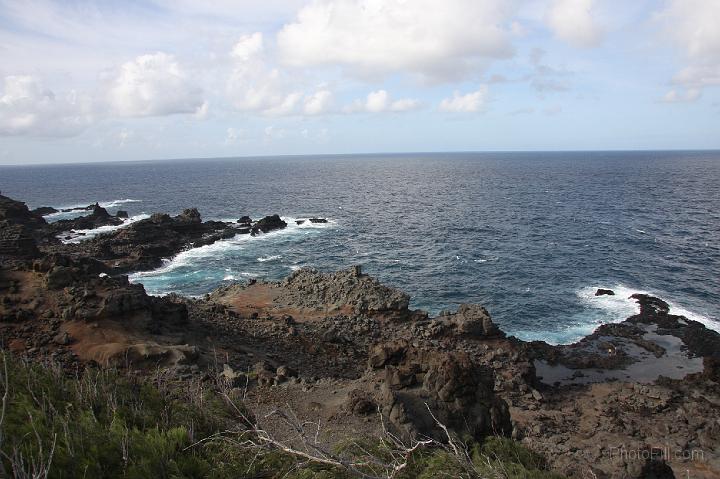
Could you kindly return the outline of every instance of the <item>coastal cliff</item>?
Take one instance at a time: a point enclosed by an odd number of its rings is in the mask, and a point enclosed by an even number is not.
[[[461,444],[486,444],[489,438],[505,438],[544,458],[536,472],[582,478],[718,477],[720,473],[720,389],[720,334],[672,312],[662,299],[637,294],[639,313],[618,323],[606,324],[576,344],[556,346],[540,342],[525,342],[503,333],[483,307],[468,304],[434,317],[409,307],[410,296],[363,273],[360,267],[329,273],[302,268],[279,282],[255,281],[226,285],[197,300],[173,295],[157,297],[147,295],[142,285],[128,282],[127,272],[151,269],[178,252],[242,234],[261,234],[284,225],[276,214],[255,222],[246,217],[235,223],[202,221],[199,211],[191,208],[174,217],[162,213],[79,243],[62,243],[62,230],[104,224],[120,225],[123,221],[94,209],[89,217],[52,225],[22,203],[0,195],[0,333],[5,350],[32,363],[56,365],[66,372],[109,369],[140,376],[162,372],[171,381],[205,385],[208,390],[224,387],[223,393],[239,399],[254,418],[266,418],[262,428],[280,444],[308,447],[293,428],[296,424],[319,423],[314,441],[330,448],[361,439],[391,437],[405,445],[426,441],[440,448]],[[352,476],[358,467],[343,469]]]

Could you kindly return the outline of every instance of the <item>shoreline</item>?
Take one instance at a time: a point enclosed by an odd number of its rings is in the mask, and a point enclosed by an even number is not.
[[[329,274],[303,268],[276,282],[254,281],[221,287],[197,300],[174,295],[149,297],[141,284],[130,284],[125,273],[134,268],[150,267],[163,257],[199,242],[209,245],[242,228],[254,229],[262,220],[235,226],[219,222],[203,222],[192,208],[175,217],[157,214],[116,231],[77,244],[60,244],[47,224],[20,203],[1,196],[0,217],[3,227],[0,320],[3,341],[14,354],[36,361],[52,360],[68,368],[117,367],[140,371],[161,367],[180,380],[219,374],[237,387],[244,384],[256,412],[267,411],[287,402],[301,418],[321,418],[327,425],[328,441],[341,441],[349,427],[360,435],[378,433],[371,414],[377,409],[395,433],[406,438],[429,436],[441,440],[443,434],[429,416],[425,404],[455,433],[480,439],[497,434],[509,437],[546,456],[553,469],[570,477],[582,477],[590,471],[602,477],[636,477],[647,462],[670,463],[677,473],[692,468],[694,474],[720,474],[718,425],[704,421],[720,402],[717,388],[720,335],[697,322],[672,314],[667,303],[649,295],[635,295],[641,312],[618,323],[605,324],[575,344],[557,346],[505,336],[481,305],[461,305],[456,311],[434,316],[409,308],[409,295],[362,273],[359,267]],[[685,444],[684,449],[703,450],[703,460],[614,454],[611,450],[644,451],[669,441]],[[277,229],[284,228],[274,219],[261,224]]]

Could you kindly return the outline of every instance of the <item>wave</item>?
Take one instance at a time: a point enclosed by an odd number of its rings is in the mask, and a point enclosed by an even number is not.
[[[621,284],[617,284],[607,289],[611,289],[616,293],[613,295],[594,296],[597,289],[603,286],[594,286],[581,289],[577,293],[578,297],[588,305],[592,307],[604,310],[613,317],[617,317],[617,320],[611,322],[620,322],[628,317],[639,313],[640,309],[636,301],[629,297],[633,294],[646,294],[657,297],[667,302],[669,306],[671,314],[682,316],[690,320],[696,321],[701,323],[710,329],[720,332],[720,322],[700,313],[691,311],[683,307],[673,300],[672,296],[661,292],[631,288]]]
[[[64,243],[78,243],[95,237],[101,234],[107,233],[121,229],[133,223],[150,217],[150,215],[144,214],[138,214],[130,217],[124,220],[122,224],[118,225],[107,225],[92,229],[78,230],[71,230],[58,235],[58,238]]]
[[[141,200],[133,199],[127,198],[129,199],[122,199],[114,200],[107,202],[100,202],[99,205],[104,208],[113,208],[124,204],[131,203],[138,203],[143,201]]]
[[[172,258],[164,259],[162,266],[154,270],[132,273],[129,277],[131,282],[142,282],[143,278],[154,279],[173,279],[169,276],[174,272],[202,262],[209,259],[221,257],[226,254],[244,249],[249,242],[257,242],[272,241],[299,234],[309,234],[311,230],[321,230],[336,226],[336,222],[328,219],[328,223],[319,223],[309,226],[296,224],[296,218],[283,216],[282,219],[289,225],[285,228],[253,236],[246,234],[239,234],[231,238],[220,240],[212,244],[195,248],[191,248],[179,253]],[[260,262],[273,261],[279,259],[279,255],[265,257],[260,255],[256,260]],[[258,276],[251,273],[241,273],[242,276],[253,277]]]
[[[630,297],[634,294],[647,294],[658,297],[667,302],[670,307],[670,313],[684,317],[701,323],[710,329],[720,332],[720,322],[709,317],[689,310],[668,299],[668,295],[658,292],[649,291],[620,284],[610,285],[597,285],[584,287],[575,292],[585,310],[570,319],[561,331],[549,331],[525,330],[512,332],[514,335],[523,340],[541,340],[551,344],[571,344],[590,334],[602,324],[619,323],[640,312],[640,307],[636,300]],[[610,289],[614,291],[615,295],[594,296],[599,288]]]
[[[67,210],[77,208],[84,208],[80,210],[66,211],[60,211],[42,216],[49,222],[58,221],[64,219],[71,219],[89,214],[88,210],[83,209],[94,202],[90,202],[80,204],[66,205],[55,208],[59,210]],[[128,203],[140,203],[142,200],[128,198],[126,199],[119,199],[101,202],[99,202],[99,205],[104,208],[115,208]]]

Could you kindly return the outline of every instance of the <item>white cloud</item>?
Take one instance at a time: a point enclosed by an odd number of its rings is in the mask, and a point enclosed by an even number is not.
[[[459,91],[455,91],[452,98],[446,98],[441,101],[439,106],[439,110],[444,112],[463,113],[467,113],[478,112],[484,107],[487,96],[488,89],[486,85],[482,85],[478,90],[462,95]]]
[[[599,45],[602,38],[602,33],[594,18],[594,0],[553,0],[546,14],[546,22],[556,37],[577,47],[593,47]]]
[[[226,135],[225,139],[224,144],[229,145],[236,143],[248,141],[248,135],[247,130],[230,127],[226,129]]]
[[[512,56],[513,50],[509,40],[509,34],[504,25],[511,14],[512,2],[501,0],[446,0],[439,2],[432,0],[316,0],[300,10],[294,22],[284,26],[276,37],[282,59],[286,64],[300,67],[334,64],[342,65],[358,75],[372,75],[399,72],[417,73],[434,80],[446,80],[462,76],[479,63]]]
[[[257,32],[253,34],[242,36],[233,48],[231,55],[235,58],[241,61],[247,61],[259,55],[263,50],[263,38],[262,33]]]
[[[304,112],[308,115],[315,115],[327,112],[330,108],[332,104],[333,96],[329,90],[324,89],[316,92],[305,99],[304,106]]]
[[[663,97],[662,101],[666,103],[692,102],[698,100],[702,93],[700,89],[694,88],[683,91],[677,89],[673,89],[667,92]]]
[[[135,60],[124,63],[120,68],[118,75],[113,81],[108,92],[108,100],[113,112],[119,116],[132,117],[158,116],[185,113],[195,113],[202,109],[204,104],[201,91],[198,87],[194,86],[173,56],[161,52],[138,56]]]
[[[287,135],[287,131],[282,128],[278,128],[273,125],[269,125],[264,128],[263,133],[263,142],[268,143],[278,140],[283,140]]]
[[[420,106],[419,100],[407,98],[393,101],[387,91],[383,89],[371,92],[367,96],[365,100],[356,100],[344,110],[349,113],[360,112],[378,113],[385,112],[404,112],[416,109]]]
[[[205,100],[197,109],[194,114],[194,116],[198,119],[202,120],[207,118],[209,113],[209,103]]]
[[[73,136],[79,134],[89,126],[94,118],[91,99],[72,90],[63,95],[57,95],[51,90],[44,87],[39,79],[33,76],[6,76],[4,80],[3,90],[0,99],[0,135],[59,136]]]
[[[117,134],[117,138],[118,146],[122,148],[126,146],[129,141],[133,138],[134,132],[123,127]]]
[[[663,24],[667,33],[683,51],[688,64],[674,76],[673,83],[680,85],[688,89],[685,95],[698,96],[703,87],[720,85],[720,3],[716,0],[670,0],[667,4],[666,8],[656,14],[656,19]],[[697,94],[691,93],[697,89]]]
[[[251,35],[242,36],[232,49],[231,55],[234,65],[227,81],[226,93],[232,104],[237,110],[244,111],[256,112],[269,116],[282,116],[296,113],[303,97],[302,93],[296,90],[295,85],[287,75],[279,69],[271,67],[265,60],[262,34],[258,32]]]

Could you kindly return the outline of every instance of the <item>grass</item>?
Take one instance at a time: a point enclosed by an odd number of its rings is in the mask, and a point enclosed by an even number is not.
[[[344,468],[312,462],[251,439],[247,430],[252,417],[240,401],[230,401],[218,385],[194,381],[173,381],[159,372],[151,377],[132,376],[119,371],[91,369],[71,377],[55,366],[27,363],[0,352],[0,392],[3,396],[0,418],[0,477],[38,478],[348,478],[357,476]],[[407,463],[393,478],[484,477],[515,479],[548,479],[559,477],[548,472],[544,459],[508,439],[490,438],[482,444],[467,444],[465,459],[440,448],[419,448],[401,459]],[[374,441],[358,441],[336,448],[341,457],[389,464],[399,456],[385,439]],[[360,467],[360,471],[370,474],[377,469]]]

